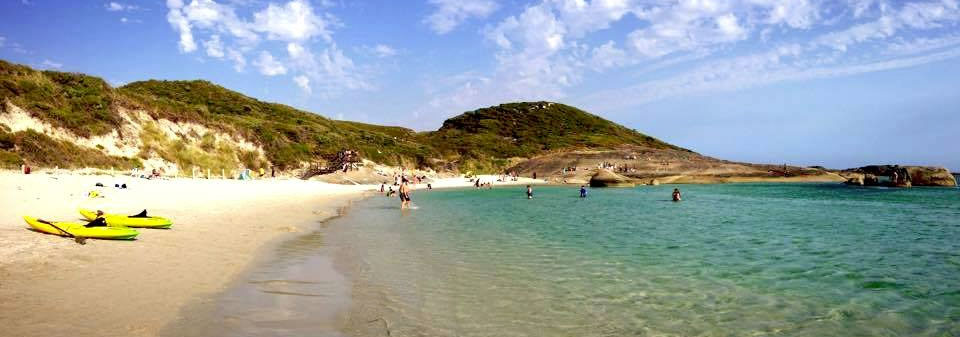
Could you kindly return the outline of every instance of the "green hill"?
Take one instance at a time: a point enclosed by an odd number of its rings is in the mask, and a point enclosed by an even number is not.
[[[36,70],[0,60],[0,113],[7,112],[9,105],[19,107],[38,119],[80,137],[90,137],[110,134],[126,123],[120,110],[141,111],[155,120],[165,119],[174,122],[191,122],[228,134],[239,136],[262,147],[267,163],[254,154],[209,143],[207,139],[196,148],[183,141],[166,141],[151,123],[142,127],[143,149],[137,157],[111,156],[95,148],[83,147],[33,131],[14,132],[0,123],[0,165],[7,167],[17,166],[25,159],[39,166],[82,167],[135,167],[156,153],[164,160],[184,167],[219,168],[214,162],[234,158],[245,166],[254,168],[274,165],[281,169],[292,169],[344,149],[358,150],[362,157],[382,164],[448,170],[498,171],[507,166],[507,160],[572,149],[611,148],[627,144],[660,149],[681,149],[570,106],[547,102],[513,103],[480,109],[447,120],[438,131],[418,132],[405,128],[333,120],[281,104],[263,102],[206,81],[139,81],[115,89],[101,79],[83,74]],[[203,151],[219,153],[207,157]]]
[[[429,140],[442,154],[459,156],[463,165],[469,168],[483,171],[494,170],[506,163],[505,159],[518,157],[525,158],[557,151],[580,149],[609,149],[624,145],[643,146],[658,149],[671,149],[687,151],[573,107],[563,104],[547,102],[524,102],[503,104],[468,112],[445,121],[438,131],[426,133]]]

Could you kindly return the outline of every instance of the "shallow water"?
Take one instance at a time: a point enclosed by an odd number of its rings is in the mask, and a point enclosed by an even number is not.
[[[322,269],[315,259],[336,258],[351,289],[317,288],[312,285],[284,285],[281,290],[324,295],[315,297],[265,292],[261,285],[244,287],[262,296],[281,296],[285,301],[259,302],[256,311],[282,312],[291,317],[315,315],[316,307],[339,309],[348,305],[324,299],[336,294],[352,293],[352,306],[339,316],[340,333],[353,335],[440,336],[960,336],[960,190],[923,188],[905,189],[853,188],[831,184],[733,184],[641,187],[630,189],[592,189],[588,198],[579,200],[576,187],[536,187],[534,200],[526,200],[523,188],[416,191],[413,198],[418,210],[400,212],[396,198],[375,197],[355,205],[345,216],[331,221],[323,234],[326,244],[308,245],[259,269],[251,280],[311,280],[310,271]],[[338,334],[328,328],[296,323],[276,335]],[[682,188],[685,202],[668,202],[673,187]],[[248,304],[241,300],[228,306],[243,313]],[[252,335],[269,335],[271,330],[240,329]]]

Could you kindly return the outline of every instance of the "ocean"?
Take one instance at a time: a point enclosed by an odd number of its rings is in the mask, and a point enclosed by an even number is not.
[[[587,199],[578,198],[578,187],[534,187],[535,197],[527,201],[524,187],[414,191],[415,210],[400,211],[398,199],[375,196],[354,204],[345,214],[292,242],[281,244],[277,254],[260,265],[218,299],[216,330],[224,335],[423,336],[960,336],[960,190],[953,188],[858,188],[832,184],[724,184],[643,186],[635,188],[590,189]],[[672,189],[680,187],[685,201],[670,202]]]

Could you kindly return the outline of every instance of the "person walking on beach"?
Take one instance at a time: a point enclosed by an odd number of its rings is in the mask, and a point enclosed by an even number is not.
[[[528,200],[533,198],[533,193],[531,185],[527,185],[527,189],[526,191]]]
[[[672,195],[672,200],[676,202],[682,200],[681,197],[681,193],[678,188],[675,188]]]
[[[584,185],[581,185],[580,188],[580,198],[586,198],[587,194],[587,190],[586,190]]]
[[[379,190],[382,194],[385,190],[385,182],[381,182],[383,183],[381,185]]]
[[[399,188],[399,196],[401,200],[401,209],[408,208],[411,200],[410,195],[410,188],[408,185],[406,180],[403,180]]]

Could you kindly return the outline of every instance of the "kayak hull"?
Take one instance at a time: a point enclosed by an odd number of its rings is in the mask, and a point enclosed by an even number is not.
[[[23,216],[26,223],[33,229],[40,232],[69,237],[93,238],[98,239],[125,240],[131,240],[138,236],[139,232],[131,228],[117,227],[96,227],[86,228],[82,223],[68,222],[55,222],[51,225],[40,221],[35,217]]]
[[[135,217],[131,217],[119,214],[104,214],[104,219],[108,226],[123,227],[146,228],[166,229],[172,227],[172,221],[166,218],[153,216],[143,218]],[[86,219],[90,221],[96,219],[96,212],[88,209],[78,209],[79,213]]]

